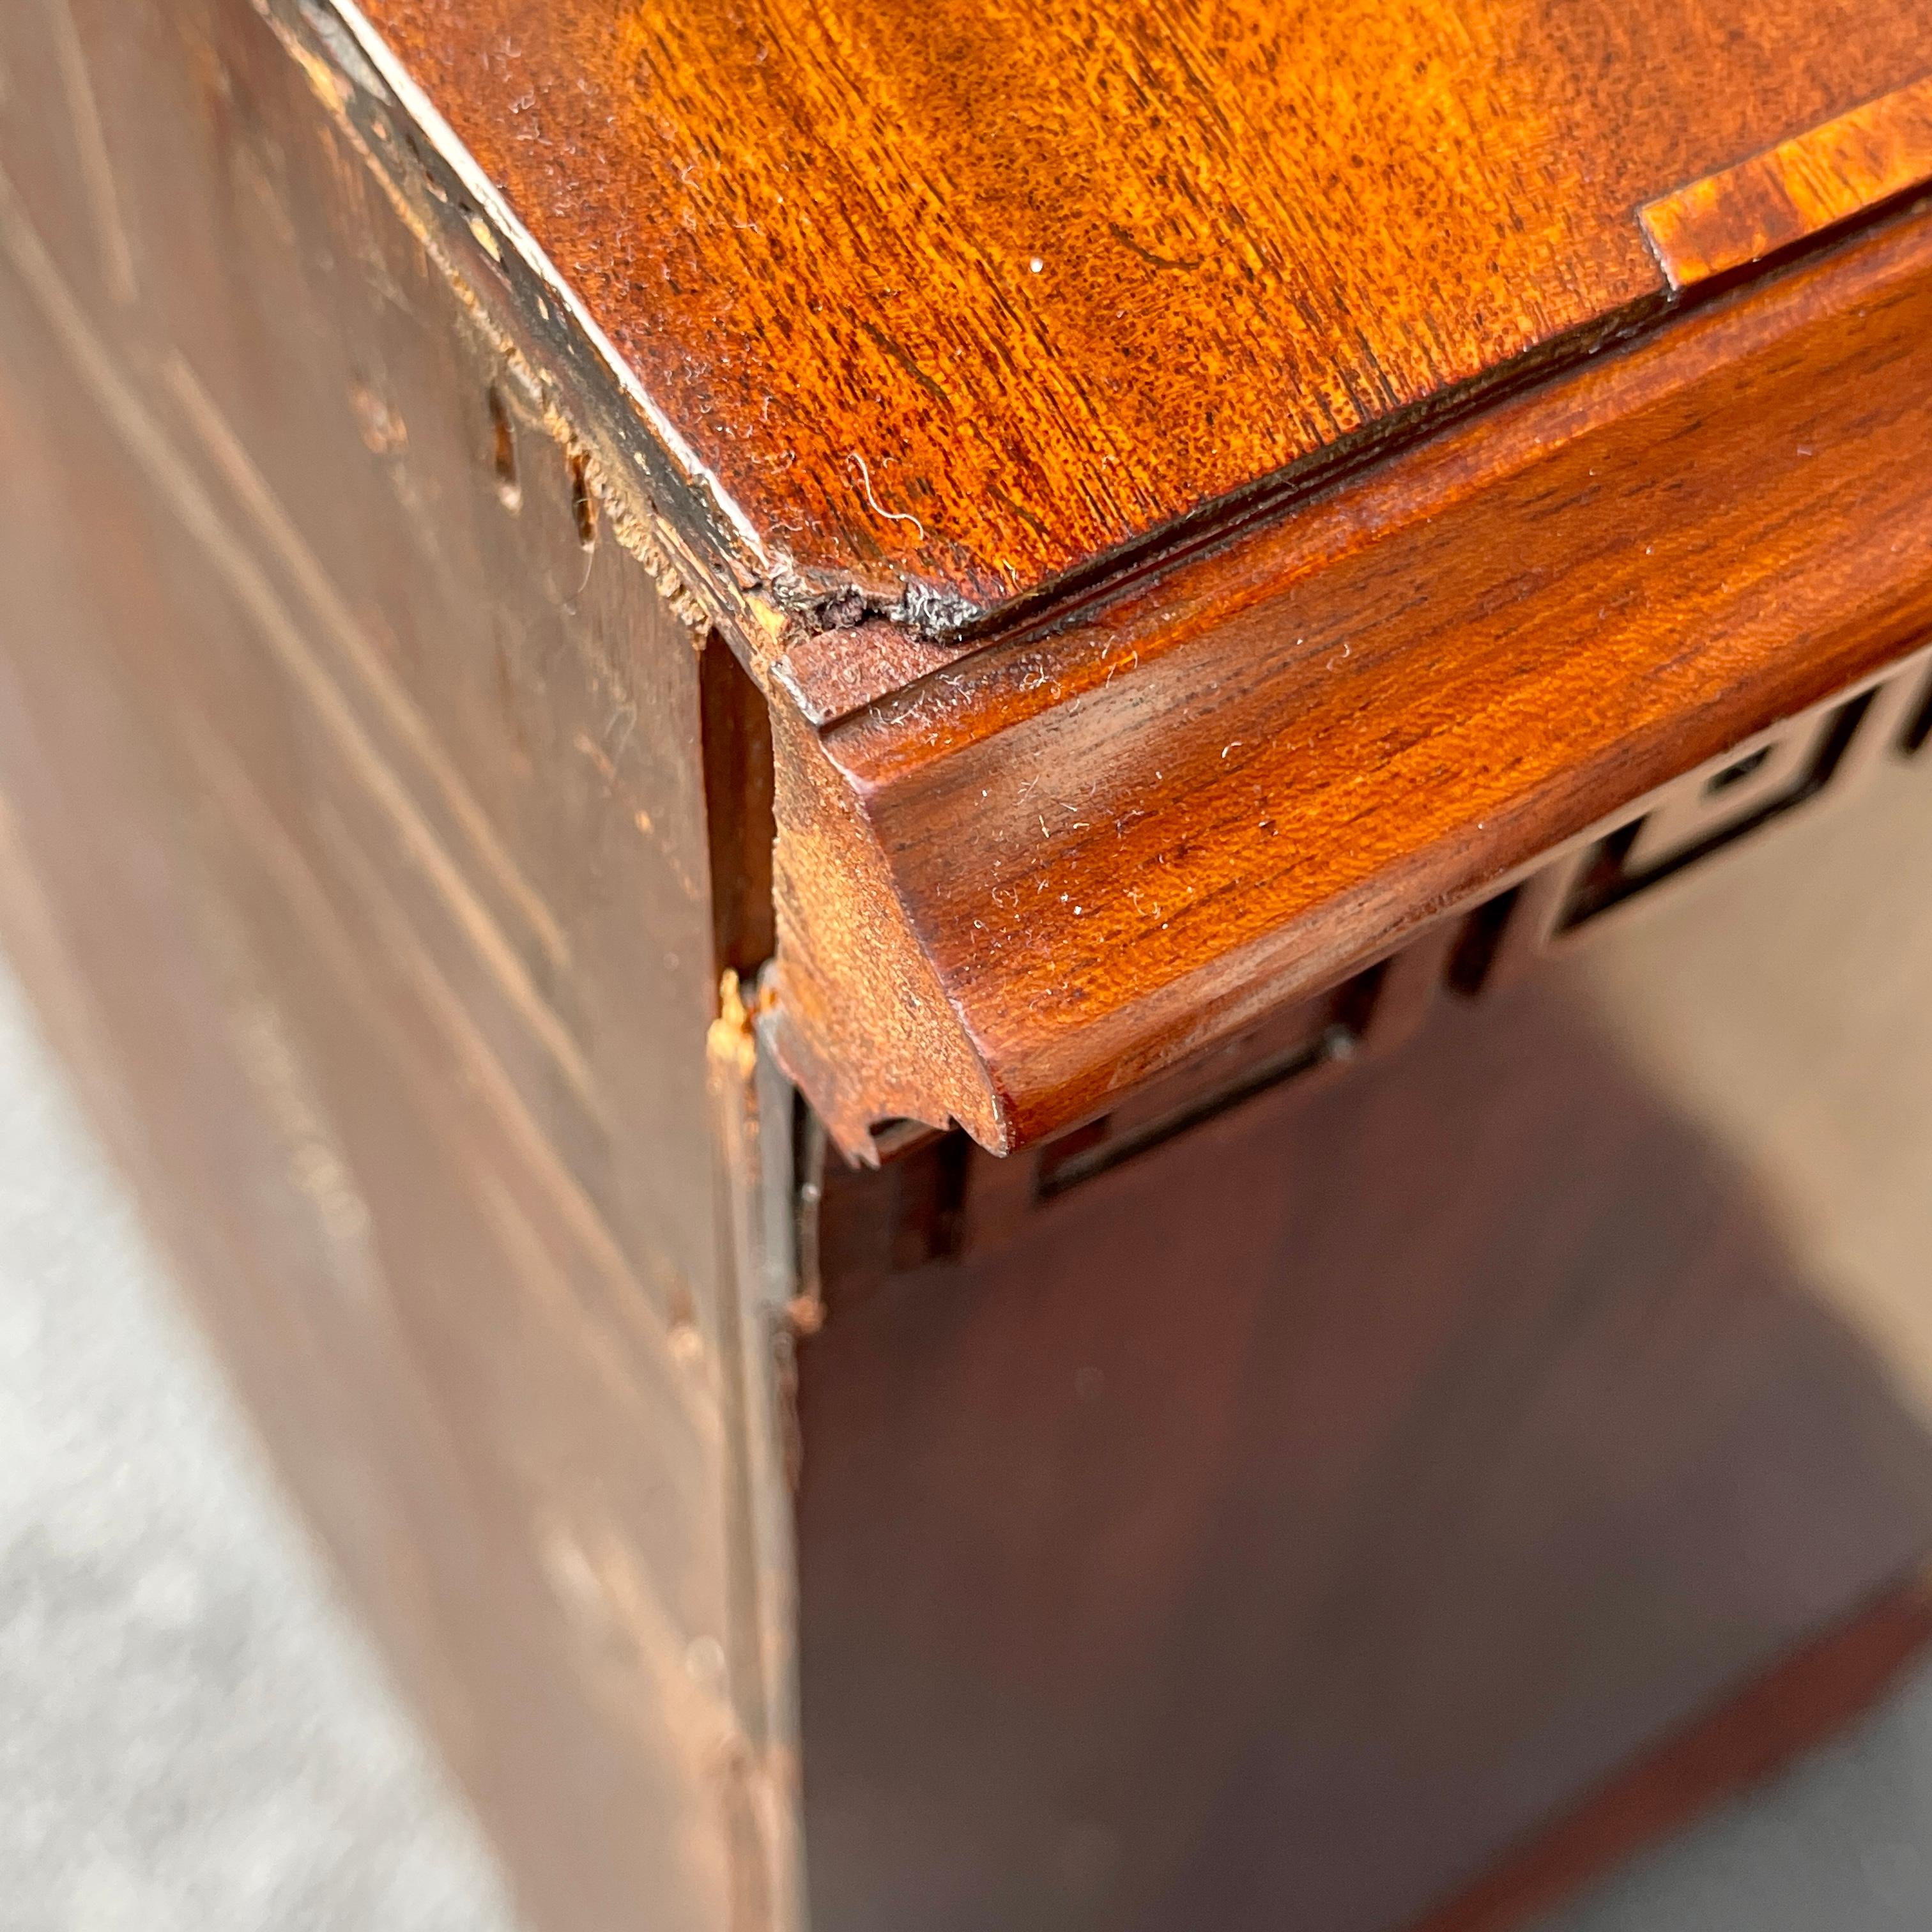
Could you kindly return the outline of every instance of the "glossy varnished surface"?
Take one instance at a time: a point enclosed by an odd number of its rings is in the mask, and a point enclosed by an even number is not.
[[[823,622],[871,607],[940,626],[1050,580],[1513,362],[1655,302],[1666,285],[1636,218],[1637,207],[1918,78],[1928,59],[1917,0],[1352,0],[1345,5],[1091,6],[705,0],[690,8],[586,0],[364,0],[367,16],[490,175],[739,518],[752,568]]]
[[[793,1924],[781,1438],[802,1466],[821,1925],[1274,1924],[1282,1895],[1336,1932],[1449,1894],[1569,1800],[1917,1562],[1928,1535],[1924,1414],[1742,1178],[1546,988],[1439,1024],[1408,1060],[1268,1095],[1149,1152],[1116,1106],[1118,1162],[1028,1204],[934,1198],[972,1235],[964,1259],[801,1294],[802,1408],[781,1414],[734,1352],[767,1330],[752,1209],[739,1028],[706,1030],[721,968],[779,953],[778,1015],[840,1131],[926,1108],[998,1142],[1048,1133],[1355,965],[1756,733],[1899,661],[1932,622],[1924,490],[1932,230],[1911,210],[1445,428],[1415,410],[1661,299],[1634,207],[1901,84],[1917,52],[1903,7],[1443,5],[1152,15],[381,0],[413,85],[344,0],[55,0],[6,15],[0,255],[6,566],[32,616],[0,667],[0,916],[327,1529],[549,1924],[742,1932]],[[928,627],[1092,561],[1380,424],[1401,447],[1337,488],[1008,630],[958,668],[909,632],[824,710],[785,701],[800,631],[887,607]],[[567,308],[438,117],[471,143],[590,308]]]
[[[1920,470],[1932,423],[1932,224],[1910,214],[1389,463],[1358,485],[1050,632],[982,652],[824,733],[780,743],[779,970],[800,1078],[850,1142],[868,1112],[956,1118],[992,1145],[1022,1142],[1098,1111],[1110,1094],[1366,962],[1421,920],[1483,891],[1648,791],[1916,646],[1932,630],[1932,530]]]
[[[1928,218],[1910,194],[1918,51],[1906,20],[1738,0],[1716,9],[1544,11],[1534,4],[1118,20],[923,9],[916,17],[418,4],[258,1],[456,262],[526,332],[550,405],[616,440],[597,490],[663,584],[728,637],[772,704],[777,760],[775,931],[784,1064],[849,1148],[884,1116],[960,1121],[994,1148],[1040,1138],[1332,980],[1645,794],[1910,650],[1932,622],[1932,553],[1915,466],[1922,444]],[[1711,204],[1728,235],[1767,154],[1831,182],[1766,245],[1815,244],[1676,310],[1642,209]],[[1094,232],[1186,206],[1229,247],[1136,264],[1096,294]],[[959,63],[1000,45],[1030,62],[1026,91],[959,92]],[[1019,227],[1048,215],[1083,244],[1063,264],[1045,241],[1000,280]],[[1146,118],[1094,108],[1127,64]],[[719,852],[749,853],[763,808],[722,829]],[[1000,619],[964,636],[946,627],[1004,597]]]
[[[1898,194],[1932,181],[1932,76],[1860,106],[1652,203],[1642,211],[1643,221],[1673,285],[1684,288],[1745,266]]]
[[[1263,1096],[1032,1208],[993,1199],[1016,1161],[829,1175],[824,1325],[804,1346],[806,1687],[819,1896],[841,1926],[1352,1927],[1394,1932],[1498,1932],[1844,1720],[1927,1635],[1928,1600],[1912,1550],[1932,1538],[1932,1304],[1925,1292],[1932,1049],[1921,988],[1932,944],[1932,802],[1910,765],[1874,774],[1858,803],[1749,848],[1699,893],[1647,900],[1609,935],[1487,1008],[1444,997],[1403,1051]],[[1845,1603],[1799,1638],[1834,1576]],[[1190,1860],[1202,1816],[1217,1821],[1211,1849]],[[884,1207],[889,1239],[850,1210]]]

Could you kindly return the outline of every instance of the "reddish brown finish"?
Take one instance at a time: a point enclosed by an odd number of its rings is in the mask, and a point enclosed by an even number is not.
[[[1424,920],[1488,890],[1648,791],[1904,653],[1932,629],[1932,532],[1922,454],[1932,443],[1932,223],[1911,217],[1423,446],[1356,486],[1031,640],[991,648],[836,726],[779,763],[779,966],[796,1070],[848,1145],[883,1112],[958,1120],[989,1147],[1017,1145],[1098,1111],[1110,1095],[1376,956]],[[862,944],[836,932],[847,915],[812,857],[836,796],[848,861],[874,878]],[[913,1000],[933,1047],[912,1048],[899,1021]]]
[[[1508,401],[1424,442],[1412,412],[1394,411],[1384,461],[1282,514],[1249,499],[1179,547],[970,644],[863,616],[879,600],[834,596],[819,632],[785,610],[753,526],[718,498],[693,522],[710,484],[672,458],[733,422],[730,395],[669,414],[650,387],[667,343],[640,337],[621,370],[604,356],[627,314],[680,334],[670,381],[697,384],[736,326],[690,328],[685,280],[619,298],[588,259],[578,310],[436,116],[439,106],[470,129],[542,239],[581,220],[646,254],[662,239],[650,214],[603,220],[602,168],[662,155],[622,113],[586,128],[569,157],[586,191],[532,203],[529,181],[559,166],[558,133],[609,84],[614,38],[569,10],[506,10],[490,50],[516,76],[569,62],[572,85],[515,97],[525,141],[490,148],[500,97],[460,61],[474,20],[416,49],[410,0],[380,11],[437,92],[432,106],[358,15],[275,6],[324,90],[391,164],[454,259],[503,284],[561,403],[610,430],[622,458],[602,479],[646,556],[724,628],[778,707],[779,950],[786,1060],[849,1148],[884,1114],[962,1120],[994,1148],[1038,1137],[1353,968],[1642,794],[1886,661],[1932,621],[1922,511],[1910,478],[1924,435],[1918,216]],[[1882,21],[1823,42],[1819,15],[1753,8],[1751,34],[1733,17],[1672,11],[1705,62],[1700,89],[1725,127],[1762,150],[1774,110],[1786,137],[1820,124],[1819,91],[1837,60],[1905,58]],[[1676,70],[1630,68],[1638,38],[1600,46],[1565,9],[1563,47],[1593,46],[1592,111],[1618,111],[1606,173],[1666,158],[1673,182],[1716,124],[1683,115]],[[813,104],[846,84],[832,28],[772,48],[764,65]],[[760,424],[740,444],[758,448],[772,386],[817,380],[818,336],[759,335]],[[738,289],[730,250],[763,246],[761,224],[740,224],[719,268],[681,184],[664,191],[693,221],[673,240],[712,296]],[[768,124],[738,119],[681,174],[713,184],[755,179]],[[1515,14],[1516,86],[1568,87],[1564,56]],[[791,440],[786,471],[800,491],[824,484],[808,441]],[[943,8],[890,42],[895,59],[947,32]],[[1066,505],[1048,528],[1073,544],[1096,570],[1102,555]],[[682,19],[693,74],[717,50],[702,14]],[[1711,76],[1760,61],[1746,110]],[[1442,327],[1476,315],[1419,276]],[[814,329],[864,310],[862,290],[823,302]],[[866,156],[885,193],[910,146]],[[802,498],[791,528],[824,535],[833,526]],[[1189,394],[1239,396],[1234,364]],[[1220,151],[1184,117],[1161,137]],[[1056,338],[1042,352],[1056,376],[1080,358]],[[1537,357],[1487,363],[1520,388]],[[1529,124],[1502,116],[1490,130],[1504,151]],[[654,141],[685,111],[657,93]],[[1185,344],[1161,340],[1150,365],[1185,362]],[[1241,408],[1217,423],[1276,422],[1280,412]],[[889,386],[869,394],[868,422],[889,416]],[[1338,242],[1334,287],[1351,288]]]
[[[364,12],[476,156],[738,517],[740,558],[778,598],[840,622],[862,603],[940,627],[1027,593],[1385,424],[1472,380],[1657,302],[1665,284],[1634,215],[1638,205],[1917,78],[1927,60],[1920,0],[1398,0],[1127,9],[1081,0],[363,0]]]
[[[1932,722],[1932,641],[1883,673],[1740,745],[1635,803],[1610,831],[1570,847],[1466,912],[1437,920],[1412,940],[1313,995],[1278,1007],[1165,1075],[1124,1090],[1099,1116],[1021,1154],[993,1157],[901,1120],[880,1140],[900,1196],[944,1201],[922,1217],[930,1242],[946,1250],[980,1246],[1042,1202],[1202,1124],[1262,1090],[1292,1082],[1310,1085],[1406,1044],[1450,996],[1485,997],[1519,982],[1534,965],[1589,944],[1604,927],[1694,892],[1711,872],[1798,817],[1858,800],[1881,775],[1915,761],[1923,771]]]
[[[1932,554],[1918,471],[1932,394],[1932,236],[1922,214],[1677,320],[1633,211],[1644,196],[1842,115],[1922,58],[1906,0],[1350,0],[1338,9],[376,0],[422,96],[345,0],[46,0],[4,21],[0,263],[8,587],[27,586],[26,642],[0,659],[0,911],[305,1497],[509,1850],[545,1926],[795,1926],[788,1504],[778,1467],[802,1449],[826,1887],[866,1915],[938,1927],[1076,1924],[1055,1886],[1095,1874],[1091,1816],[1121,1820],[1153,1919],[1280,1919],[1269,1857],[1310,1857],[1325,1926],[1422,1902],[1916,1557],[1928,1535],[1924,1435],[1882,1373],[1810,1304],[1742,1190],[1533,1004],[1354,1088],[1274,1093],[1202,1127],[1208,1074],[1375,1044],[1420,1024],[1470,930],[1442,916],[1729,748],[1894,661],[1932,623]],[[717,969],[782,952],[772,1026],[843,1136],[862,1146],[874,1118],[953,1115],[1007,1144],[1113,1106],[1110,1139],[980,1160],[955,1136],[862,1188],[921,1186],[928,1265],[909,1278],[877,1210],[793,1304],[806,1329],[805,1414],[782,1409],[791,1098],[734,1005],[706,1037]],[[1706,836],[1699,799],[1660,808],[1639,843],[1545,868],[1522,908]],[[840,1778],[886,1781],[955,1864],[866,1830]],[[1833,728],[1786,734],[1716,815],[1774,800]],[[589,308],[574,308],[440,124],[446,112]],[[768,904],[766,720],[717,623],[772,700],[779,833]],[[1046,1874],[1000,1862],[1042,1823],[1076,1827]],[[1532,1868],[1622,1840],[1594,1811]],[[1584,350],[1639,322],[1652,337],[1579,373]],[[1802,1678],[1835,1712],[1874,1672]],[[1918,687],[1874,698],[1889,746]],[[964,619],[1000,605],[1004,628],[962,644]]]
[[[1674,286],[1685,287],[1748,265],[1932,179],[1932,76],[1868,104],[1753,158],[1647,205],[1642,220]]]
[[[1587,975],[1558,968],[1491,1000],[1446,1000],[1408,1047],[1325,1081],[1282,1085],[979,1233],[944,1159],[827,1173],[822,1328],[800,1346],[802,1678],[814,1922],[831,1932],[1400,1932],[1628,1773],[1659,1826],[1731,1792],[1856,1710],[1882,1672],[1798,1676],[1816,1701],[1763,1726],[1747,1704],[1721,1751],[1672,1756],[1678,1738],[1922,1563],[1932,1543],[1932,1438],[1900,1374],[1919,1378],[1790,1247],[1790,1211],[1639,1077],[1585,1002]],[[1822,957],[1816,881],[1783,879],[1790,942]],[[1913,928],[1904,890],[1861,962],[1874,981],[1912,970],[1881,936]],[[1918,772],[1900,772],[1868,803],[1922,824],[1926,796]],[[1690,920],[1654,958],[1710,942]],[[1832,829],[1856,852],[1856,812]]]

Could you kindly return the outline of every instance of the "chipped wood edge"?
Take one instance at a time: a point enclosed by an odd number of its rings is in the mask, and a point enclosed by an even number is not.
[[[813,728],[789,706],[773,706],[776,823],[773,890],[778,944],[770,979],[776,1003],[772,1037],[776,1055],[848,1157],[875,1166],[880,1156],[873,1130],[885,1120],[908,1119],[942,1129],[956,1121],[984,1146],[1003,1153],[1012,1140],[1011,1116],[995,1090],[986,1058],[920,942],[860,794],[829,758]]]
[[[486,250],[500,260],[496,238],[499,236],[514,249],[548,296],[569,317],[633,406],[644,416],[665,451],[694,486],[704,493],[752,557],[766,562],[758,534],[716,476],[704,465],[650,394],[574,292],[514,213],[502,194],[352,0],[296,0],[299,11],[340,59],[352,48],[362,57],[359,67],[352,54],[342,61],[344,75],[370,94],[383,88],[432,145],[483,212],[489,231],[477,238]],[[346,44],[330,29],[332,23],[348,38]]]
[[[333,124],[451,287],[526,409],[578,469],[618,544],[642,566],[674,614],[698,634],[715,628],[748,658],[758,654],[754,642],[784,628],[784,618],[762,590],[770,568],[739,512],[643,391],[633,374],[419,88],[349,0],[250,0],[254,8],[297,65]],[[494,282],[509,299],[485,293]],[[665,501],[686,504],[682,519]]]
[[[1602,779],[1587,816],[1565,817],[1532,850],[1513,832],[1516,814],[1491,813],[1462,848],[1445,836],[1405,870],[1371,875],[1247,938],[1204,945],[1176,972],[1057,1025],[1004,1004],[964,968],[966,942],[945,934],[946,862],[928,842],[917,801],[947,761],[1060,708],[1110,702],[1122,730],[1132,731],[1135,684],[1147,680],[1184,587],[1172,587],[1127,657],[1069,632],[1028,653],[983,658],[974,676],[945,672],[823,731],[775,701],[779,760],[777,881],[781,1057],[848,1154],[871,1160],[880,1118],[959,1125],[989,1151],[1006,1154],[1102,1114],[1122,1092],[1164,1075],[1276,1010],[1320,992],[1401,947],[1437,919],[1468,910],[1607,834],[1702,761],[1735,758],[1736,742],[1698,737],[1624,779],[1614,740],[1593,746]],[[1378,487],[1403,490],[1404,519],[1433,515],[1437,490],[1487,488],[1491,476],[1661,394],[1676,394],[1745,354],[1764,355],[1803,318],[1809,283],[1802,277],[1738,308],[1712,313],[1594,374],[1594,416],[1561,386],[1519,404],[1503,448],[1486,427],[1481,468],[1466,471],[1454,442],[1411,454],[1413,473],[1386,471]],[[1921,647],[1930,580],[1903,561],[1898,577],[1871,586],[1869,637],[1840,637],[1833,672],[1803,692],[1783,692],[1747,725],[1747,740],[1890,678]],[[1923,220],[1908,215],[1902,225],[1816,266],[1835,308],[1865,313],[1899,278],[1919,278],[1928,243]],[[1067,944],[1066,916],[1048,907],[1028,943],[1047,956]],[[1108,890],[1103,861],[1078,859],[1090,871],[1060,880]],[[1767,653],[1754,674],[1774,689],[1780,660]],[[962,824],[959,862],[974,863],[974,841]],[[1204,567],[1204,605],[1216,594],[1212,564]],[[1711,362],[1710,332],[1722,329],[1727,349]]]
[[[661,406],[409,70],[353,0],[250,0],[304,71],[312,88],[484,328],[494,350],[539,401],[544,425],[585,467],[620,540],[644,564],[675,610],[694,627],[715,625],[767,690],[790,652],[819,634],[842,640],[860,621],[872,633],[916,640],[927,629],[954,630],[983,614],[928,586],[908,581],[889,591],[800,569],[787,552],[770,545]],[[514,341],[477,290],[494,280],[506,285],[525,338]],[[888,677],[908,646],[904,642],[884,656]]]

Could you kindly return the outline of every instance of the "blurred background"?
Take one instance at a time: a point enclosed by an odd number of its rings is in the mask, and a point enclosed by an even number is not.
[[[8,1932],[255,1932],[307,1927],[344,1932],[496,1932],[515,1922],[475,1826],[452,1796],[334,1591],[323,1564],[283,1504],[256,1445],[50,1059],[10,974],[0,967],[0,1925]]]

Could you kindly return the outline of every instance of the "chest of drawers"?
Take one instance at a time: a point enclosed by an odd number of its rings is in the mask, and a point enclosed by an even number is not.
[[[1578,1014],[1574,954],[1839,797],[1909,818],[1932,708],[1932,56],[1917,4],[1404,0],[1318,8],[380,0],[22,0],[0,23],[0,426],[6,445],[0,828],[6,937],[272,1440],[545,1928],[863,1928],[1502,1926],[1828,1730],[1922,1642],[1932,1462],[1882,1356],[1832,1316],[1751,1190]]]

